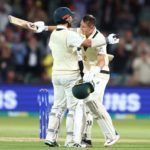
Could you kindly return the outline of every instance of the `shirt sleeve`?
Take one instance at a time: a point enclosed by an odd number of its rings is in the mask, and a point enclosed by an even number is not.
[[[84,38],[83,38],[77,33],[73,31],[68,31],[67,38],[67,46],[70,47],[80,47],[84,40]]]
[[[70,32],[71,31],[77,32],[77,28],[69,28]]]
[[[91,43],[91,47],[99,47],[107,44],[106,41],[105,37],[101,34],[100,34],[95,38],[91,39],[92,45]]]
[[[98,54],[106,54],[106,46],[100,46],[102,47],[98,47],[97,50]]]

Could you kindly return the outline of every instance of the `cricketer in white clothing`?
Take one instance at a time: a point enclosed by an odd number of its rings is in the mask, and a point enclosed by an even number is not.
[[[57,135],[60,124],[60,120],[62,113],[65,108],[69,108],[69,113],[67,119],[67,133],[66,144],[72,141],[73,127],[73,119],[75,107],[77,103],[77,101],[73,96],[71,91],[74,84],[80,77],[79,74],[78,61],[75,49],[80,46],[91,47],[89,46],[95,47],[107,44],[105,39],[99,39],[98,43],[97,40],[93,39],[89,39],[83,40],[83,38],[72,31],[69,31],[67,28],[70,23],[72,19],[72,15],[71,10],[65,7],[63,7],[56,9],[56,10],[54,14],[54,19],[57,24],[61,24],[63,26],[57,26],[57,29],[53,32],[51,36],[49,45],[51,48],[53,57],[54,57],[53,75],[52,79],[54,87],[54,103],[49,119],[48,131],[46,139],[46,144],[53,147],[58,146],[57,141]],[[49,26],[44,26],[46,25],[42,22],[36,22],[35,24],[37,27],[37,33],[39,33],[45,30],[49,30],[51,31]],[[111,44],[117,43],[118,39],[114,39],[112,34],[108,39]]]
[[[80,143],[81,139],[80,133],[82,133],[82,129],[81,124],[78,124],[78,120],[82,120],[79,117],[85,117],[81,115],[82,110],[84,110],[84,105],[81,105],[85,102],[89,109],[97,120],[98,124],[102,130],[105,140],[104,146],[110,146],[114,144],[119,138],[118,134],[115,130],[110,116],[106,110],[103,104],[103,98],[105,89],[110,77],[109,70],[109,60],[106,49],[106,45],[105,45],[98,47],[94,48],[88,47],[90,48],[83,48],[83,58],[85,70],[85,74],[83,78],[86,82],[88,82],[93,81],[95,86],[94,88],[94,92],[90,94],[90,96],[85,100],[80,102],[80,104],[78,108],[77,106],[78,111],[76,111],[77,114],[75,118],[76,127],[75,130],[75,139],[74,139],[76,143]],[[81,27],[77,29],[77,31],[82,37],[90,39],[95,39],[95,41],[99,42],[99,39],[105,39],[105,37],[95,28],[96,20],[92,15],[87,15],[83,17],[80,26]],[[91,140],[90,129],[89,130],[89,135],[87,134],[86,140]],[[87,121],[92,123],[92,118],[90,115],[90,120]],[[84,121],[85,119],[83,118],[83,123],[82,125],[84,126],[85,125]],[[91,125],[90,123],[89,126]]]
[[[77,47],[84,46],[88,47],[91,46],[98,46],[97,43],[92,40],[86,39],[84,39],[76,33],[67,29],[70,25],[71,20],[72,22],[72,13],[69,8],[63,7],[59,7],[61,8],[56,9],[54,13],[54,19],[57,24],[58,24],[57,29],[53,31],[50,38],[49,45],[51,49],[53,58],[54,59],[52,71],[52,80],[54,91],[54,103],[52,107],[49,119],[48,129],[45,144],[46,144],[51,147],[55,147],[58,146],[57,141],[57,137],[60,125],[60,120],[63,113],[66,108],[68,109],[67,121],[66,122],[67,135],[65,145],[72,142],[73,140],[74,115],[74,112],[78,101],[72,94],[72,88],[76,81],[80,78],[79,71],[78,60],[76,51]],[[104,45],[106,43],[103,39],[100,44]]]

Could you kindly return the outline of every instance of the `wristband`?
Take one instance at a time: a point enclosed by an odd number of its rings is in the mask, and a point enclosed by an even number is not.
[[[96,66],[92,69],[96,72],[94,73],[100,73],[101,72],[101,68],[98,66]]]
[[[100,73],[101,69],[99,66],[94,66],[91,68],[92,72],[96,73],[94,74]]]
[[[48,26],[45,26],[45,31],[48,31]]]

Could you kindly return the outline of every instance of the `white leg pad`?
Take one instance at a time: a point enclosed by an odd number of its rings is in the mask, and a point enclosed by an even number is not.
[[[114,127],[113,126],[111,119],[105,108],[102,104],[98,104],[94,101],[89,101],[86,103],[89,108],[94,115],[98,123],[98,124],[101,128],[104,135],[105,139],[110,138],[108,139],[112,139],[116,136]]]
[[[49,141],[53,142],[57,140],[59,129],[62,115],[63,115],[64,110],[62,109],[55,109],[53,107],[49,115],[49,120],[48,127],[47,131],[46,140]]]
[[[90,112],[86,112],[86,124],[84,130],[83,138],[87,140],[91,140],[91,134],[93,122],[93,116]]]
[[[79,103],[77,105],[75,113],[75,117],[74,132],[74,141],[75,143],[79,143],[80,145],[82,138],[83,133],[86,123],[86,118],[85,109],[85,105],[83,101],[79,101]]]
[[[65,144],[73,142],[73,137],[74,123],[74,116],[75,110],[68,110],[68,112],[66,120],[66,128],[67,132],[66,130],[67,134]]]

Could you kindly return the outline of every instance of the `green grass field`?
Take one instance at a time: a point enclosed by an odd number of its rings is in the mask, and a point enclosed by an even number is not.
[[[5,117],[1,117],[0,120],[0,150],[44,150],[51,149],[45,145],[44,145],[43,141],[39,139],[39,125],[38,118],[34,117]],[[144,150],[142,149],[150,150],[150,120],[113,120],[114,124],[121,136],[121,138],[118,143],[117,143],[111,147],[107,148],[104,148],[103,145],[104,141],[101,132],[98,127],[95,123],[92,130],[93,144],[93,148],[87,148],[85,149],[100,150],[106,149],[113,150]],[[60,135],[59,142],[62,146],[58,148],[50,148],[53,149],[57,149],[61,150],[65,149],[67,150],[74,149],[76,148],[64,148],[63,146],[65,135],[65,126],[64,122],[62,123]],[[77,148],[80,149],[84,149],[82,148]]]

